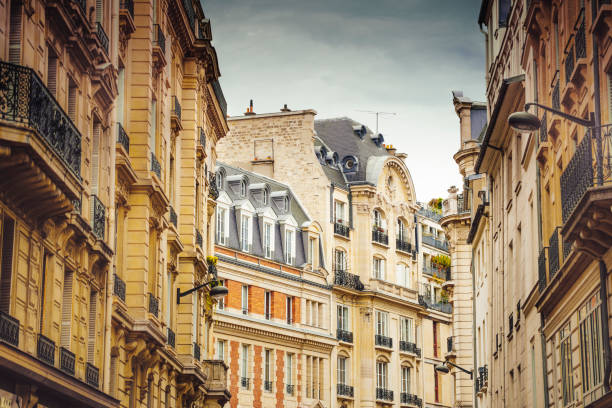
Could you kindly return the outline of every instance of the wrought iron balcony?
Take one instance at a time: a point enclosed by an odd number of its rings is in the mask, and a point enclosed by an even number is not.
[[[372,231],[372,241],[385,245],[388,245],[388,236],[384,231],[382,228],[377,228],[375,227]]]
[[[175,94],[172,98],[172,115],[176,116],[180,122],[181,119],[182,109],[179,101],[177,96]]]
[[[77,178],[81,181],[81,134],[67,114],[63,110],[35,72],[31,68],[0,61],[0,101],[2,101],[0,108],[0,119],[26,125],[35,130],[42,139],[54,152]]]
[[[273,382],[268,380],[265,380],[264,383],[264,390],[270,392],[272,392],[273,388]]]
[[[241,387],[248,390],[250,387],[250,378],[246,377],[241,377]]]
[[[450,267],[443,267],[432,264],[425,264],[423,267],[423,274],[445,280],[450,280],[451,276]]]
[[[352,274],[342,270],[335,270],[334,284],[342,286],[360,291],[364,290],[364,286],[360,279],[359,275]]]
[[[201,352],[200,345],[197,343],[193,343],[193,355],[195,360],[200,361],[201,356]]]
[[[376,391],[376,399],[378,400],[393,401],[393,392],[394,391],[383,388],[378,388],[377,386]]]
[[[421,349],[417,347],[416,343],[405,341],[400,341],[399,346],[400,351],[402,351],[412,353],[418,356],[419,358],[421,355]]]
[[[121,123],[117,123],[118,127],[118,131],[117,142],[118,143],[123,147],[128,154],[129,156],[130,145],[130,141],[129,137],[126,132]]]
[[[431,219],[437,222],[439,222],[442,217],[442,214],[431,210],[427,208],[421,208],[418,210],[418,214]]]
[[[199,230],[197,228],[196,231],[196,246],[197,246],[201,248],[203,247],[203,239],[201,234]]]
[[[97,388],[99,388],[99,369],[95,366],[90,363],[86,363],[86,371],[85,375],[86,383],[91,386]]]
[[[574,49],[573,44],[572,44],[567,52],[565,62],[565,72],[566,84],[570,82],[571,80],[571,76],[573,72],[575,63],[574,58]]]
[[[584,9],[582,9],[578,18],[580,22],[577,29],[574,41],[575,47],[576,59],[587,58],[586,49],[586,44],[585,21],[585,16]]]
[[[442,298],[436,299],[431,294],[427,289],[426,284],[421,290],[421,292],[418,296],[418,303],[426,308],[439,311],[443,313],[451,314],[453,309],[452,305],[443,299]]]
[[[175,348],[176,342],[176,336],[173,330],[169,328],[167,328],[167,344],[173,348]]]
[[[55,343],[50,339],[39,333],[37,345],[37,357],[42,361],[49,365],[54,366],[55,362]]]
[[[560,263],[559,238],[559,232],[560,228],[558,227],[554,229],[554,230],[549,240],[548,258],[549,268],[548,267],[549,275],[549,279],[552,279],[558,271],[560,267]]]
[[[120,0],[120,9],[123,10],[127,10],[133,20],[134,18],[134,1],[132,0]]]
[[[206,138],[205,133],[202,127],[198,127],[199,133],[199,145],[203,148],[201,149],[205,149],[206,145]]]
[[[448,252],[448,242],[445,240],[439,240],[429,235],[423,235],[422,237],[422,241],[423,243],[441,250]]]
[[[148,301],[149,299],[148,306],[148,311],[156,317],[158,317],[159,311],[159,299],[149,292],[148,295]]]
[[[165,54],[165,37],[161,28],[159,24],[154,24],[153,29],[153,46],[155,47],[159,47],[161,51],[162,54]]]
[[[540,129],[539,134],[540,132],[540,142],[546,142],[547,140],[548,135],[547,122],[547,112],[544,112],[543,116],[542,117]]]
[[[95,237],[101,240],[105,240],[105,206],[96,195],[91,195],[91,219],[92,231]]]
[[[227,103],[224,96],[221,86],[218,80],[214,80],[211,84],[219,105],[224,116],[224,120],[227,115]]]
[[[16,319],[8,314],[4,312],[0,312],[0,340],[17,347],[19,346],[19,330],[20,322]]]
[[[559,80],[557,79],[556,83],[553,89],[552,96],[552,107],[557,110],[560,110],[560,91]]]
[[[75,375],[75,354],[62,346],[60,349],[60,369],[66,373],[70,375]]]
[[[178,218],[176,213],[172,206],[170,206],[169,209],[169,214],[170,222],[176,227],[178,227]]]
[[[418,407],[422,407],[422,399],[420,398],[416,395],[408,393],[401,393],[400,396],[400,402],[401,404],[405,404],[412,405]]]
[[[109,52],[109,40],[107,35],[101,23],[97,21],[97,26],[96,35],[102,47],[106,53],[107,55]]]
[[[384,347],[391,348],[393,347],[393,343],[392,338],[382,335],[376,334],[375,337],[375,345]]]
[[[341,341],[349,343],[353,343],[353,333],[349,331],[338,328],[337,331],[337,339]]]
[[[334,224],[334,233],[348,238],[349,236],[349,226],[348,226],[344,224],[340,221],[336,221]]]
[[[354,390],[353,386],[351,386],[344,384],[339,383],[338,385],[337,383],[337,395],[350,397],[354,397]]]
[[[294,387],[296,387],[292,384],[286,384],[286,390],[287,394],[292,395],[294,394]]]
[[[126,285],[124,281],[116,274],[114,274],[114,280],[113,291],[114,295],[115,295],[124,302],[125,302],[126,298]]]
[[[403,252],[410,253],[412,250],[412,246],[410,242],[408,242],[398,239],[396,239],[396,249]]]
[[[209,197],[215,200],[218,198],[219,194],[218,187],[217,189],[216,173],[212,172],[208,172],[209,182]]]

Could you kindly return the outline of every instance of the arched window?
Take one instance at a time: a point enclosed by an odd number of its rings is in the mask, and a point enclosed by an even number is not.
[[[217,174],[216,179],[217,188],[219,189],[223,189],[224,182],[225,176],[223,172],[221,171],[220,170]]]
[[[411,394],[410,380],[411,376],[411,368],[408,366],[402,366],[401,371],[401,392],[404,394]]]

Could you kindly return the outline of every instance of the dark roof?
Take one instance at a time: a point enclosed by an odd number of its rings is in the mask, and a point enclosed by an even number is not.
[[[316,120],[314,126],[318,137],[328,149],[338,154],[338,162],[337,166],[322,163],[323,167],[331,167],[337,171],[341,171],[347,182],[355,182],[366,181],[366,174],[368,159],[373,156],[390,156],[381,140],[383,139],[378,139],[378,146],[374,139],[378,137],[369,129],[361,124],[347,117],[328,119]],[[352,156],[356,159],[356,171],[351,171],[344,167],[344,163]],[[332,171],[325,171],[332,182],[334,177],[337,181],[337,175]],[[362,128],[362,132],[358,131]]]

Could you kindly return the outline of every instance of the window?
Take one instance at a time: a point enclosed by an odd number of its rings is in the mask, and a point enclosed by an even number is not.
[[[267,258],[272,258],[273,254],[273,228],[272,224],[265,222],[264,223],[264,256]]]
[[[574,401],[574,391],[572,373],[572,361],[571,338],[570,324],[568,323],[559,333],[561,369],[562,381],[562,389],[563,405],[567,405],[573,401]]]
[[[94,119],[92,131],[92,145],[91,168],[91,187],[92,193],[97,195],[99,186],[98,184],[99,180],[100,155],[102,135],[102,125],[100,121],[96,119]]]
[[[373,258],[373,275],[375,279],[384,280],[385,280],[385,263],[384,259],[378,258]]]
[[[78,93],[78,89],[76,84],[71,77],[69,78],[68,85],[68,115],[75,124],[76,126],[77,120],[77,113]]]
[[[346,254],[343,250],[339,249],[335,249],[334,264],[334,271],[346,272]]]
[[[151,125],[149,138],[150,138],[149,142],[149,146],[151,150],[151,152],[154,156],[156,153],[156,125],[157,111],[156,113],[157,108],[156,99],[152,99],[151,114]]]
[[[217,188],[219,189],[223,189],[224,181],[224,174],[223,172],[219,172],[218,174],[217,172],[216,180]]]
[[[197,292],[193,292],[192,315],[192,340],[194,344],[198,344],[199,324],[199,296]]]
[[[375,229],[383,229],[384,231],[384,221],[381,214],[379,210],[374,210],[373,219]]]
[[[246,252],[250,252],[251,248],[251,217],[242,214],[241,219],[241,247],[242,251]]]
[[[295,240],[294,236],[295,234],[293,230],[287,229],[285,232],[285,260],[288,265],[293,265],[295,261]]]
[[[167,274],[166,291],[166,314],[165,318],[167,326],[170,328],[172,327],[171,321],[172,311],[171,313],[172,308],[173,288],[172,271],[168,270]]]
[[[411,287],[410,271],[408,266],[404,264],[397,264],[396,269],[396,277],[398,285],[399,285],[406,287]]]
[[[510,14],[511,4],[511,0],[500,0],[498,5],[499,9],[498,8],[499,14],[499,27],[506,27],[508,23],[508,19]]]
[[[288,353],[286,355],[286,365],[285,369],[286,373],[286,383],[287,385],[291,385],[293,384],[292,380],[293,360],[293,355]]]
[[[382,361],[378,361],[376,365],[376,370],[377,376],[376,380],[377,388],[382,389],[387,389],[387,376],[388,370],[387,363]]]
[[[410,367],[404,366],[403,366],[401,370],[401,392],[403,393],[410,394]]]
[[[242,345],[242,349],[241,372],[242,382],[241,380],[242,387],[248,389],[249,387],[248,380],[248,372],[249,346],[247,345]]]
[[[48,46],[47,69],[47,87],[53,96],[57,98],[57,57],[54,51]]]
[[[346,366],[347,358],[345,357],[339,356],[338,358],[337,373],[337,380],[338,384],[343,385],[347,385]]]
[[[225,341],[221,340],[217,340],[216,359],[219,360],[225,360]]]
[[[95,365],[96,333],[96,323],[97,301],[97,292],[92,291],[90,292],[89,307],[88,337],[87,350],[87,361],[90,363]]]
[[[348,316],[349,310],[347,306],[342,305],[338,305],[337,308],[338,315],[337,316],[337,325],[339,330],[349,331],[349,321]]]
[[[21,55],[21,42],[22,20],[22,12],[23,2],[20,0],[12,0],[10,7],[10,23],[9,46],[9,57],[8,61],[15,64],[19,64]]]
[[[400,339],[401,341],[414,343],[414,322],[412,318],[400,317]]]
[[[388,313],[386,312],[380,311],[376,311],[376,334],[382,336],[388,336]]]
[[[439,402],[440,398],[439,397],[440,393],[439,378],[438,374],[435,370],[434,373],[434,386],[435,398],[435,402]]]
[[[397,236],[397,240],[401,242],[407,242],[407,237],[406,228],[404,224],[403,220],[399,219],[397,221],[397,230],[396,232]]]
[[[314,266],[315,248],[315,238],[309,238],[308,245],[308,263]]]
[[[267,291],[266,291],[264,297],[265,295],[264,304],[264,311],[265,319],[270,320],[271,316],[271,292]]]
[[[0,227],[2,234],[2,240],[0,250],[1,261],[0,268],[0,311],[4,312],[8,314],[10,310],[12,279],[12,267],[14,239],[14,234],[15,220],[4,213]],[[62,309],[62,319],[64,314]]]
[[[434,321],[432,325],[433,331],[433,351],[434,357],[438,357],[439,355],[439,338],[438,334],[439,326],[438,322]]]
[[[273,391],[272,390],[272,373],[273,369],[272,362],[272,350],[266,348],[264,358],[264,389],[269,392]]]
[[[335,201],[335,212],[334,219],[336,223],[343,224],[345,225],[348,224],[346,216],[346,204],[342,202],[338,201]]]
[[[70,349],[71,333],[72,311],[72,299],[73,277],[73,271],[65,269],[64,274],[64,279],[62,293],[62,307],[61,311],[62,315],[60,333],[60,346]]]
[[[560,56],[559,41],[559,31],[558,16],[559,15],[555,14],[553,23],[554,25],[554,35],[555,57],[555,67],[557,71],[559,71],[560,65],[560,61],[559,54]]]
[[[509,151],[507,155],[506,178],[506,201],[510,201],[512,197],[512,193],[513,187],[512,189],[513,181],[513,169],[512,160],[513,160],[511,151]]]
[[[286,299],[286,312],[287,324],[291,325],[293,322],[293,297],[291,296],[287,296]]]
[[[216,211],[216,242],[221,245],[227,245],[227,240],[228,230],[227,226],[228,218],[228,210],[223,207],[217,206]]]
[[[601,305],[599,294],[595,292],[579,310],[581,362],[582,370],[582,388],[585,395],[594,390],[594,388],[602,384],[603,378],[603,352],[600,323]]]
[[[268,190],[264,188],[262,193],[263,195],[262,197],[263,201],[263,205],[268,205],[269,199],[269,195]]]
[[[248,315],[248,285],[243,285],[242,288],[241,297],[242,313],[246,315],[247,313]]]
[[[224,297],[217,299],[217,306],[218,310],[224,310],[225,306],[225,297]],[[221,279],[219,281],[218,279],[219,285],[219,286],[223,286],[225,285],[225,281]]]
[[[246,197],[246,189],[247,191],[246,183],[245,181],[241,181],[240,188],[240,193],[241,197]]]

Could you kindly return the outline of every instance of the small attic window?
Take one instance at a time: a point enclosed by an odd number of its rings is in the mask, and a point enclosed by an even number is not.
[[[246,183],[243,179],[240,184],[240,193],[241,197],[246,197],[247,192],[247,188]]]
[[[350,156],[345,156],[342,161],[342,171],[346,173],[350,172],[354,172],[358,171],[358,160],[355,156],[349,155]]]
[[[354,160],[351,158],[349,158],[345,163],[345,167],[347,170],[351,170],[354,166],[355,164]]]
[[[371,135],[371,136],[372,141],[377,145],[375,146],[381,147],[384,141],[384,138],[382,134],[380,133],[376,134],[378,135]]]
[[[284,211],[288,211],[289,209],[289,199],[288,197],[284,197],[283,204],[283,209]]]
[[[267,189],[264,188],[263,191],[262,200],[264,205],[268,205],[269,198],[269,194]]]
[[[361,138],[363,138],[364,137],[366,133],[366,129],[364,125],[355,125],[352,127],[354,133]]]
[[[222,189],[223,188],[224,180],[224,176],[223,172],[219,171],[216,176],[216,184],[218,189]]]

